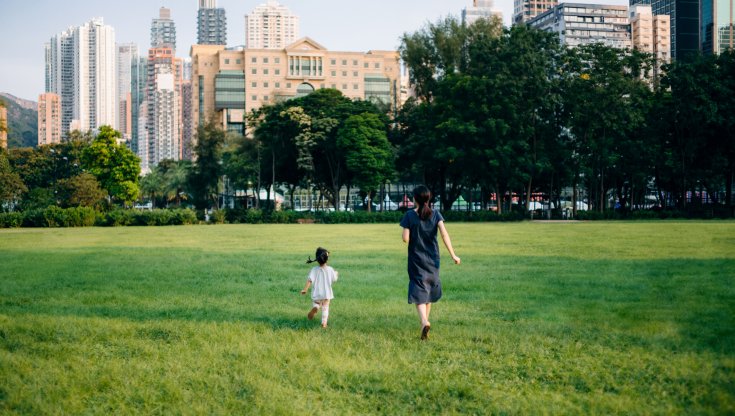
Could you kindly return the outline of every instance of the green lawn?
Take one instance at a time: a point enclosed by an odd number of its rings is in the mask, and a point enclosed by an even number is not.
[[[735,222],[729,221],[635,222],[446,224],[463,264],[455,267],[442,247],[444,298],[433,307],[430,341],[419,341],[420,325],[413,306],[406,303],[405,249],[398,225],[254,225],[0,230],[0,414],[551,414],[735,414]],[[299,294],[310,266],[303,263],[320,244],[333,252],[330,264],[340,272],[327,330],[320,329],[318,319],[307,321],[310,299]]]

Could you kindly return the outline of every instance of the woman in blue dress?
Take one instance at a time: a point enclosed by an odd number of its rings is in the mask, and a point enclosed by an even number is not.
[[[440,259],[437,237],[437,232],[439,232],[445,245],[455,264],[460,264],[460,259],[455,253],[441,213],[430,208],[431,192],[427,187],[421,185],[413,189],[414,209],[406,212],[400,223],[403,228],[402,238],[404,242],[408,243],[408,274],[409,278],[408,295],[408,302],[415,304],[421,323],[421,339],[426,341],[431,325],[429,319],[432,304],[440,299],[442,295],[441,282],[439,277]]]

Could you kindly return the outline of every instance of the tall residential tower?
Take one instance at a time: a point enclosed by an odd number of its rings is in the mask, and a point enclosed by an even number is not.
[[[227,29],[225,9],[216,7],[216,0],[199,0],[199,5],[197,21],[197,44],[203,44],[226,45],[227,40]]]
[[[282,49],[294,42],[299,37],[299,17],[291,13],[289,9],[284,6],[279,4],[276,0],[268,0],[267,3],[257,6],[250,14],[245,16],[246,37],[245,42],[246,48],[253,49]]]
[[[113,27],[104,24],[102,18],[96,18],[78,27],[72,27],[51,39],[45,46],[46,68],[46,91],[58,94],[61,100],[61,121],[62,135],[71,130],[87,131],[96,129],[103,125],[108,125],[118,129],[117,116],[117,84],[115,34]]]

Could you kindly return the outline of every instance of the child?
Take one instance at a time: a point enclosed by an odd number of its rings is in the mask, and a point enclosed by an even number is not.
[[[329,307],[330,299],[334,298],[332,289],[332,285],[338,278],[338,273],[331,267],[327,265],[329,253],[325,248],[319,247],[316,251],[315,259],[313,260],[309,257],[307,264],[317,261],[319,263],[318,267],[313,267],[309,273],[305,286],[301,292],[302,295],[306,294],[309,287],[313,285],[312,294],[313,307],[309,312],[307,316],[310,321],[321,307],[321,324],[322,328],[326,328],[329,314]]]

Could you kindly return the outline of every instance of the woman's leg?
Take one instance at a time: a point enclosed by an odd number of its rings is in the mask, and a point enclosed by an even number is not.
[[[430,325],[430,323],[428,319],[428,310],[430,310],[430,304],[416,304],[416,308],[420,319],[422,327],[424,327]]]

